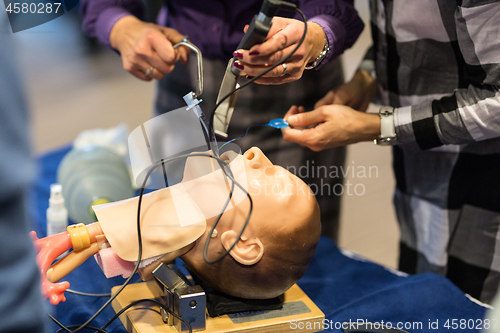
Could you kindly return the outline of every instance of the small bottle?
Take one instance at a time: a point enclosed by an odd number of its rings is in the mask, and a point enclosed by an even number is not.
[[[46,212],[47,226],[47,236],[49,236],[63,232],[65,232],[68,225],[68,212],[64,205],[64,199],[62,193],[62,186],[59,184],[52,184],[50,187],[50,192],[49,207]]]

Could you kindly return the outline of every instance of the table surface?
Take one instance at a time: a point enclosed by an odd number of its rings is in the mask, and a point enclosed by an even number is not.
[[[448,330],[446,326],[455,323],[459,326],[466,327],[464,331],[476,331],[480,328],[486,308],[472,301],[446,278],[433,274],[423,274],[406,276],[360,258],[353,254],[339,249],[334,242],[326,238],[321,238],[315,255],[305,275],[297,283],[325,314],[325,329],[329,330],[343,322],[363,320],[374,323],[390,323],[395,327],[399,322],[408,332],[434,332]],[[39,174],[31,195],[32,202],[30,212],[37,235],[44,236],[46,232],[45,210],[48,208],[49,186],[56,181],[57,166],[71,147],[65,147],[46,154],[37,159]],[[92,257],[64,279],[69,281],[73,290],[94,293],[109,293],[112,287],[124,283],[121,277],[107,279]],[[80,324],[86,321],[108,299],[83,296],[67,293],[67,301],[51,308],[52,314],[65,325]],[[101,327],[115,314],[110,305],[91,325]],[[127,332],[120,321],[116,320],[106,331],[112,332]],[[341,332],[337,328],[331,331]],[[132,279],[137,282],[139,277]],[[53,323],[54,330],[58,327]]]

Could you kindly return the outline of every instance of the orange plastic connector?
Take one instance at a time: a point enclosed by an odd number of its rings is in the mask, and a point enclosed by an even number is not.
[[[78,251],[89,247],[91,242],[90,239],[89,233],[86,226],[82,223],[77,224],[69,226],[67,228],[68,233],[69,233],[74,251]]]

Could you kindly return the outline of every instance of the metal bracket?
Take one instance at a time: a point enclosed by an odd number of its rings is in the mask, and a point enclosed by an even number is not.
[[[197,83],[198,83],[196,91],[196,95],[193,96],[193,99],[195,99],[202,94],[203,90],[203,70],[202,55],[200,50],[186,38],[184,38],[184,40],[180,42],[173,45],[174,49],[182,45],[187,47],[193,51],[197,56],[197,72],[198,78]]]
[[[206,302],[205,293],[199,285],[192,286],[185,281],[185,277],[175,265],[168,265],[160,264],[152,273],[160,290],[160,301],[164,303],[170,311],[181,317],[191,325],[193,331],[201,331],[206,329]],[[189,329],[179,320],[165,311],[161,307],[160,311],[164,322],[170,326],[174,326],[178,332],[185,332]]]

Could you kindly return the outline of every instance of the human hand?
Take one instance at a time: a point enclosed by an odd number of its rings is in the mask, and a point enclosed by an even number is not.
[[[336,104],[345,105],[359,111],[366,111],[369,104],[377,92],[377,85],[375,80],[364,70],[358,70],[349,82],[331,90],[321,99],[315,104],[315,109],[325,105]]]
[[[112,47],[120,52],[124,69],[141,80],[148,81],[155,79],[160,80],[174,69],[174,64],[180,59],[183,63],[187,63],[190,50],[183,46],[174,49],[172,45],[183,40],[185,37],[175,30],[144,22],[133,16],[125,16],[116,22],[111,31],[110,36],[110,43]],[[150,75],[145,75],[152,67],[153,69]]]
[[[272,21],[272,26],[264,43],[253,46],[250,50],[239,49],[232,54],[239,60],[235,61],[235,67],[239,68],[245,74],[251,77],[259,74],[269,67],[278,62],[293,51],[299,42],[304,32],[304,23],[298,20],[279,17],[274,17]],[[284,66],[279,66],[254,82],[261,84],[280,84],[294,81],[300,79],[306,65],[316,59],[323,50],[325,34],[322,28],[317,23],[307,23],[307,35],[300,47],[286,62],[286,74],[282,75],[284,72]]]
[[[314,151],[320,151],[329,148],[345,145],[362,141],[370,141],[376,138],[380,135],[380,119],[378,115],[365,113],[357,111],[345,105],[331,105],[324,106],[306,113],[302,107],[292,106],[284,117],[289,123],[291,128],[282,129],[283,136],[284,140],[297,143]],[[293,127],[305,127],[306,129],[299,130]],[[311,128],[307,127],[318,124]]]

